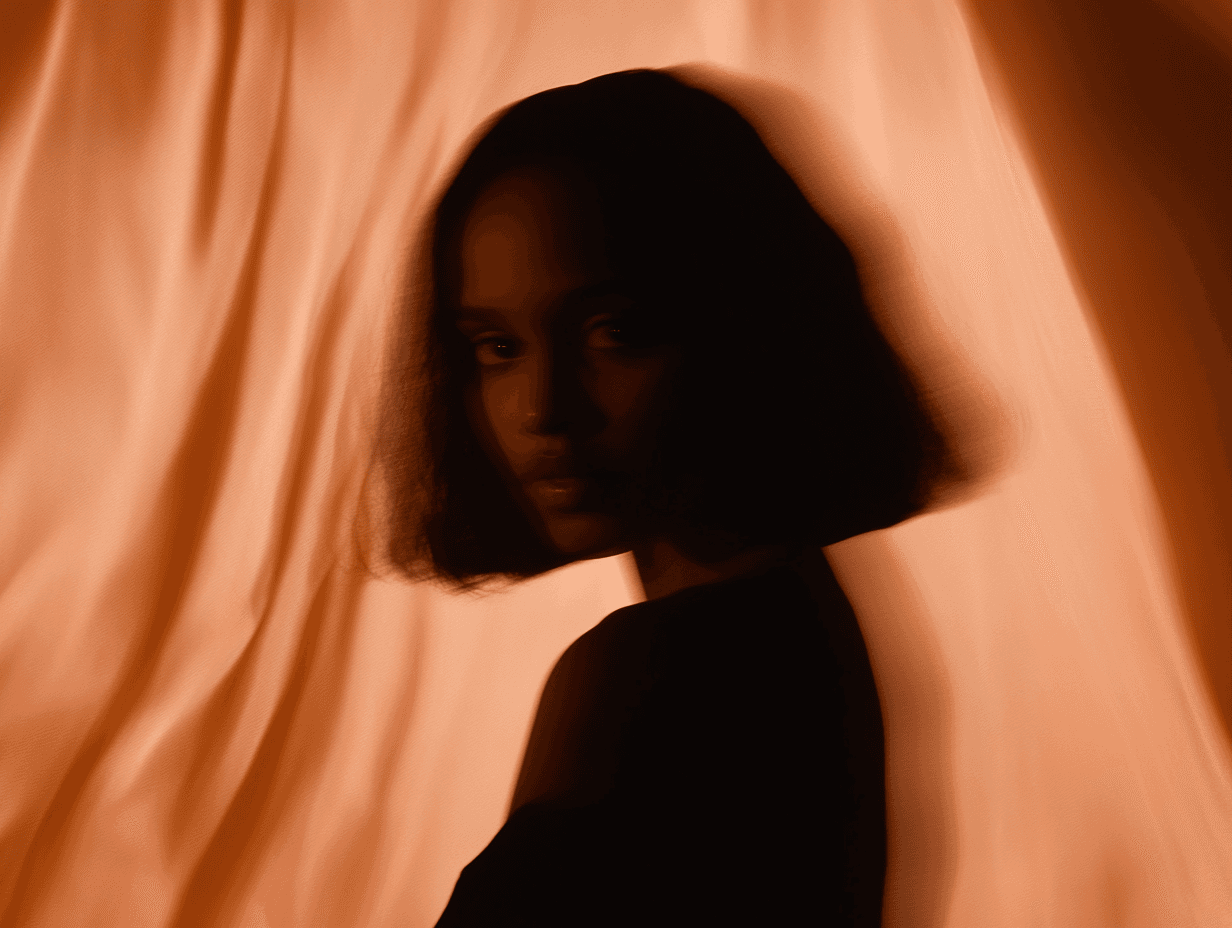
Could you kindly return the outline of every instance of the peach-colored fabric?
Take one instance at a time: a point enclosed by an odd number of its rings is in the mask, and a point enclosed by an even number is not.
[[[536,0],[12,4],[0,65],[0,819],[0,926],[428,926],[439,916],[458,873],[501,825],[538,689],[555,656],[577,635],[641,591],[624,560],[585,563],[481,599],[366,576],[351,545],[368,459],[382,339],[414,223],[466,137],[493,109],[541,89],[628,67],[707,62],[786,86],[816,121],[780,126],[825,156],[799,166],[876,258],[876,211],[889,209],[908,264],[884,264],[881,310],[932,388],[996,426],[1002,467],[974,499],[830,550],[864,626],[886,710],[891,841],[889,925],[1211,926],[1232,921],[1232,754],[1191,643],[1161,506],[1104,344],[1085,311],[1016,127],[989,87],[965,12],[951,0],[821,3]]]

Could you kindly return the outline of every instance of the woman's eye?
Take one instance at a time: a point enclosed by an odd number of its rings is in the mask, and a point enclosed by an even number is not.
[[[594,323],[586,329],[586,341],[587,347],[598,350],[614,350],[640,347],[648,341],[642,327],[627,319],[605,319]]]
[[[479,339],[473,342],[476,359],[482,365],[492,365],[504,363],[517,358],[519,353],[519,347],[514,339],[501,336],[493,336]]]
[[[626,343],[626,336],[623,327],[613,324],[606,324],[593,327],[588,331],[586,342],[589,347],[597,349],[610,349],[624,347]]]

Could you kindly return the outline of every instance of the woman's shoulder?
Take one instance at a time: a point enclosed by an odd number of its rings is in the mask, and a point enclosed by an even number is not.
[[[553,670],[553,676],[570,679],[579,674],[598,682],[617,672],[623,675],[653,659],[656,653],[672,652],[682,645],[691,651],[700,645],[699,638],[709,639],[716,646],[756,647],[756,640],[762,636],[779,643],[792,637],[791,628],[806,629],[817,624],[818,604],[797,574],[784,566],[757,575],[687,588],[660,599],[640,602],[615,610],[576,640],[564,651]]]
[[[661,630],[664,611],[654,602],[639,602],[615,610],[574,641],[561,655],[555,669],[598,669],[612,666],[612,660],[623,662],[636,657],[650,645]]]
[[[645,602],[617,610],[573,642],[555,663],[542,690],[514,796],[513,809],[531,800],[566,799],[580,801],[602,794],[610,785],[620,734],[627,722],[630,708],[637,702],[637,695],[654,643],[658,612]]]

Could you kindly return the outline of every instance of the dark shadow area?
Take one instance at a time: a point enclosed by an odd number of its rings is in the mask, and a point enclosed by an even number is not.
[[[932,414],[946,432],[956,466],[953,479],[936,490],[930,509],[946,508],[974,499],[1012,465],[1022,436],[1011,400],[1000,396],[945,334],[934,310],[923,302],[924,288],[907,243],[893,215],[858,181],[857,158],[842,138],[794,89],[705,65],[687,65],[671,72],[730,101],[753,124],[778,161],[788,167],[816,208],[847,242],[859,267],[864,293],[878,324],[916,379]],[[945,924],[957,870],[958,830],[954,800],[952,683],[927,612],[909,575],[863,539],[838,544],[831,555],[848,594],[876,604],[872,621],[891,623],[898,631],[884,642],[874,662],[882,710],[894,709],[886,718],[886,749],[894,763],[888,768],[889,868],[885,901],[885,923],[937,928]],[[835,575],[821,551],[809,551],[796,565],[818,602],[830,598]],[[838,651],[857,666],[867,659],[860,625],[853,619],[831,618]]]
[[[1001,396],[946,334],[939,314],[926,301],[926,289],[909,245],[892,211],[862,182],[858,157],[836,126],[829,124],[801,94],[790,87],[704,64],[691,64],[668,69],[672,74],[731,103],[756,130],[777,161],[789,171],[815,209],[842,238],[855,260],[865,301],[877,325],[916,384],[927,412],[945,436],[948,457],[943,478],[933,484],[926,512],[960,504],[975,498],[1011,466],[1019,450],[1021,432],[1011,398]]]

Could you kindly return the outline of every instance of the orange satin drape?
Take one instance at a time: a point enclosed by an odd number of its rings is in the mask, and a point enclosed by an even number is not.
[[[919,0],[835,3],[541,0],[100,3],[20,0],[5,7],[0,42],[0,926],[431,926],[460,871],[501,824],[538,689],[553,660],[574,637],[641,592],[624,559],[579,564],[491,597],[462,597],[369,576],[354,552],[385,331],[413,227],[472,128],[498,107],[538,90],[621,68],[703,62],[765,83],[763,128],[860,253],[880,317],[993,475],[970,499],[828,551],[861,619],[885,704],[891,845],[887,925],[1212,925],[1232,922],[1232,754],[1229,744],[1228,296],[1226,83],[1231,14],[1199,0],[1120,4]]]

